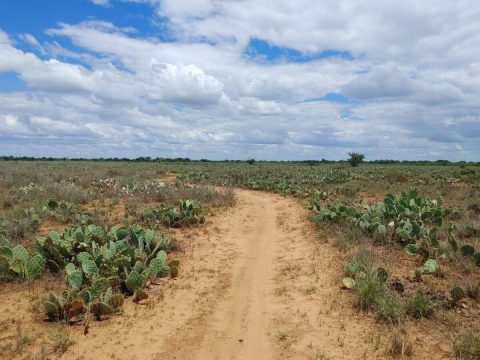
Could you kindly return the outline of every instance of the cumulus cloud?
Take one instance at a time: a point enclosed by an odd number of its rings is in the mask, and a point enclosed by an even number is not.
[[[0,132],[0,136],[9,134],[18,135],[22,135],[29,134],[30,132],[29,128],[15,116],[7,114],[0,117],[0,122],[2,131]]]
[[[463,0],[452,3],[429,1],[349,1],[279,0],[274,3],[266,0],[116,0],[149,4],[153,23],[161,19],[161,31],[167,31],[175,42],[147,36],[137,29],[103,20],[89,20],[72,24],[59,22],[57,26],[45,30],[51,41],[41,42],[31,34],[10,34],[0,31],[0,72],[12,72],[27,84],[27,92],[0,93],[0,136],[19,139],[26,149],[35,149],[46,138],[77,137],[64,146],[65,155],[156,156],[180,156],[222,158],[343,158],[351,150],[365,151],[368,158],[423,158],[478,159],[480,138],[480,61],[480,23],[476,20],[480,7],[475,0]],[[305,54],[308,61],[294,62],[285,57],[272,62],[250,58],[245,52],[253,39],[260,39],[284,50]],[[324,51],[347,52],[352,57],[321,57]],[[18,151],[18,145],[3,140],[2,151]],[[115,1],[91,0],[95,3],[115,9]],[[328,94],[340,94],[339,101],[328,101]],[[19,38],[31,47],[26,49],[13,41]]]
[[[156,59],[152,59],[151,70],[149,75],[153,81],[151,89],[147,94],[153,99],[174,102],[194,103],[203,104],[217,102],[222,94],[223,84],[214,77],[206,74],[203,70],[194,65],[172,64],[165,64],[159,63]]]

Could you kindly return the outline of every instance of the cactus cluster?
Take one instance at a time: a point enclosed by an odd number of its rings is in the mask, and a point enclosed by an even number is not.
[[[314,213],[312,220],[316,222],[321,221],[339,221],[348,223],[360,229],[367,235],[384,239],[388,236],[404,246],[407,254],[413,256],[420,255],[425,265],[417,270],[417,277],[424,273],[434,273],[438,271],[438,266],[434,259],[444,257],[447,251],[458,252],[465,257],[471,257],[476,265],[480,267],[480,252],[476,252],[473,246],[467,244],[459,247],[455,239],[456,231],[455,225],[451,224],[448,230],[448,241],[440,241],[439,230],[444,224],[446,217],[457,214],[458,210],[451,208],[442,208],[442,198],[432,199],[420,197],[416,189],[412,188],[409,192],[402,192],[399,197],[389,193],[385,196],[384,201],[372,206],[365,204],[363,212],[352,206],[347,206],[341,203],[322,207],[318,205],[320,201],[319,197],[311,206]],[[431,265],[435,261],[435,266]]]
[[[170,204],[164,204],[158,207],[152,207],[143,209],[139,216],[143,220],[156,220],[168,227],[172,227],[176,228],[189,226],[197,224],[203,224],[205,221],[205,216],[206,208],[203,206],[190,200],[179,201],[179,205],[175,206]]]
[[[123,297],[122,292],[133,296],[134,301],[138,301],[148,298],[148,293],[144,290],[148,282],[158,277],[175,276],[178,272],[178,261],[174,260],[169,262],[167,252],[170,242],[164,237],[152,230],[144,229],[136,224],[129,227],[113,227],[109,230],[93,225],[82,225],[65,229],[63,233],[51,232],[48,237],[37,239],[36,250],[47,260],[47,264],[55,271],[64,271],[69,301],[62,300],[62,296],[57,296],[57,301],[52,301],[52,296],[45,303],[45,309],[50,319],[70,319],[72,314],[62,309],[61,304],[75,304],[74,308],[82,310],[74,315],[91,313],[98,319],[116,312],[120,309],[123,303]]]
[[[168,261],[169,240],[157,232],[134,225],[127,227],[113,227],[109,229],[93,225],[81,225],[64,229],[63,233],[51,231],[47,237],[38,237],[35,244],[35,253],[32,257],[22,245],[11,246],[5,238],[0,238],[0,276],[4,278],[17,276],[30,280],[41,275],[46,266],[52,271],[64,273],[67,289],[60,295],[51,293],[44,303],[46,314],[52,320],[69,320],[79,315],[93,314],[97,319],[115,313],[121,309],[123,302],[122,292],[133,296],[135,302],[148,298],[148,294],[145,290],[146,285],[157,277],[177,276],[179,264],[178,260]],[[62,206],[51,200],[47,206],[53,211]]]
[[[36,254],[30,257],[26,248],[21,245],[17,245],[11,248],[9,241],[3,238],[0,243],[0,277],[7,277],[11,276],[16,277],[22,277],[27,280],[31,280],[39,276],[43,272],[45,264],[45,258],[39,254]]]

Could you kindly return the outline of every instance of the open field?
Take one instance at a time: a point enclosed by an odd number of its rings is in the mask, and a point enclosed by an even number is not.
[[[74,359],[380,359],[401,357],[417,359],[480,358],[480,167],[468,165],[383,165],[365,164],[355,168],[342,164],[247,162],[178,162],[0,161],[0,358],[37,359],[57,358]]]

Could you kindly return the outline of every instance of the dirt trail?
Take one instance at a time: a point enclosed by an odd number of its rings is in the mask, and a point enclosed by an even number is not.
[[[275,267],[274,253],[279,245],[278,239],[285,235],[276,225],[276,210],[269,198],[257,193],[247,192],[241,192],[241,202],[246,202],[248,214],[244,214],[244,218],[239,217],[242,221],[231,227],[230,241],[234,243],[238,250],[239,254],[232,266],[232,283],[225,300],[220,303],[212,321],[211,329],[193,356],[199,359],[273,359],[274,355],[272,344],[270,324],[272,315],[271,310],[274,306],[273,295],[274,287],[273,278]]]
[[[234,208],[217,211],[203,227],[172,231],[172,237],[177,239],[183,250],[177,254],[181,262],[181,274],[176,280],[166,280],[161,286],[150,289],[151,296],[146,305],[136,305],[130,300],[126,301],[124,313],[107,321],[93,323],[87,336],[82,335],[82,327],[70,327],[70,337],[74,342],[61,357],[67,359],[199,359],[203,360],[220,359],[385,359],[390,330],[352,308],[352,296],[340,287],[341,269],[338,251],[320,237],[308,219],[308,212],[296,200],[262,192],[236,190],[238,203]],[[50,347],[48,333],[55,330],[58,325],[41,322],[32,312],[31,298],[22,296],[18,286],[15,292],[7,291],[0,294],[0,321],[10,321],[9,314],[23,314],[20,323],[36,342],[27,349],[34,356],[39,347]],[[442,339],[426,338],[420,328],[415,333],[414,349],[419,348],[421,352],[414,352],[414,359],[432,358],[432,354],[438,354],[438,358],[445,354],[437,345]]]

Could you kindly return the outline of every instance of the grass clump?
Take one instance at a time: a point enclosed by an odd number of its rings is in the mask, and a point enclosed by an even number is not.
[[[473,359],[480,359],[480,334],[476,333],[469,333],[467,334],[461,334],[457,336],[453,339],[452,348],[453,356],[458,358]]]
[[[397,293],[383,289],[383,290],[375,300],[375,312],[378,319],[386,322],[398,324],[403,320],[404,316],[404,309],[402,305],[401,301]]]
[[[375,308],[375,306],[382,300],[380,300],[384,294],[384,289],[382,284],[376,279],[374,275],[370,273],[371,274],[366,274],[363,278],[357,281],[356,292],[357,301],[357,306],[361,309]]]
[[[346,271],[346,275],[355,279],[356,305],[361,309],[373,309],[378,319],[384,321],[391,323],[400,323],[404,317],[404,309],[400,298],[398,294],[386,288],[385,285],[388,275],[385,269],[376,266],[373,252],[367,247],[361,247],[353,256],[347,266]]]
[[[429,295],[422,289],[417,289],[414,295],[407,301],[406,306],[406,310],[407,314],[413,317],[418,319],[432,316],[435,310],[435,305],[430,295]]]
[[[74,343],[70,336],[70,334],[69,330],[65,327],[59,327],[56,331],[51,334],[51,342],[52,352],[61,355],[65,353],[70,346]]]
[[[464,286],[466,294],[471,298],[477,301],[480,301],[480,281],[476,280],[468,279],[464,281]]]
[[[335,245],[341,249],[343,251],[345,251],[353,245],[358,243],[361,235],[358,229],[352,228],[354,227],[349,227],[335,238]]]
[[[413,348],[408,338],[407,333],[404,329],[400,329],[394,331],[390,339],[387,351],[388,354],[394,357],[402,357],[406,356],[408,357],[412,356],[413,352]]]

